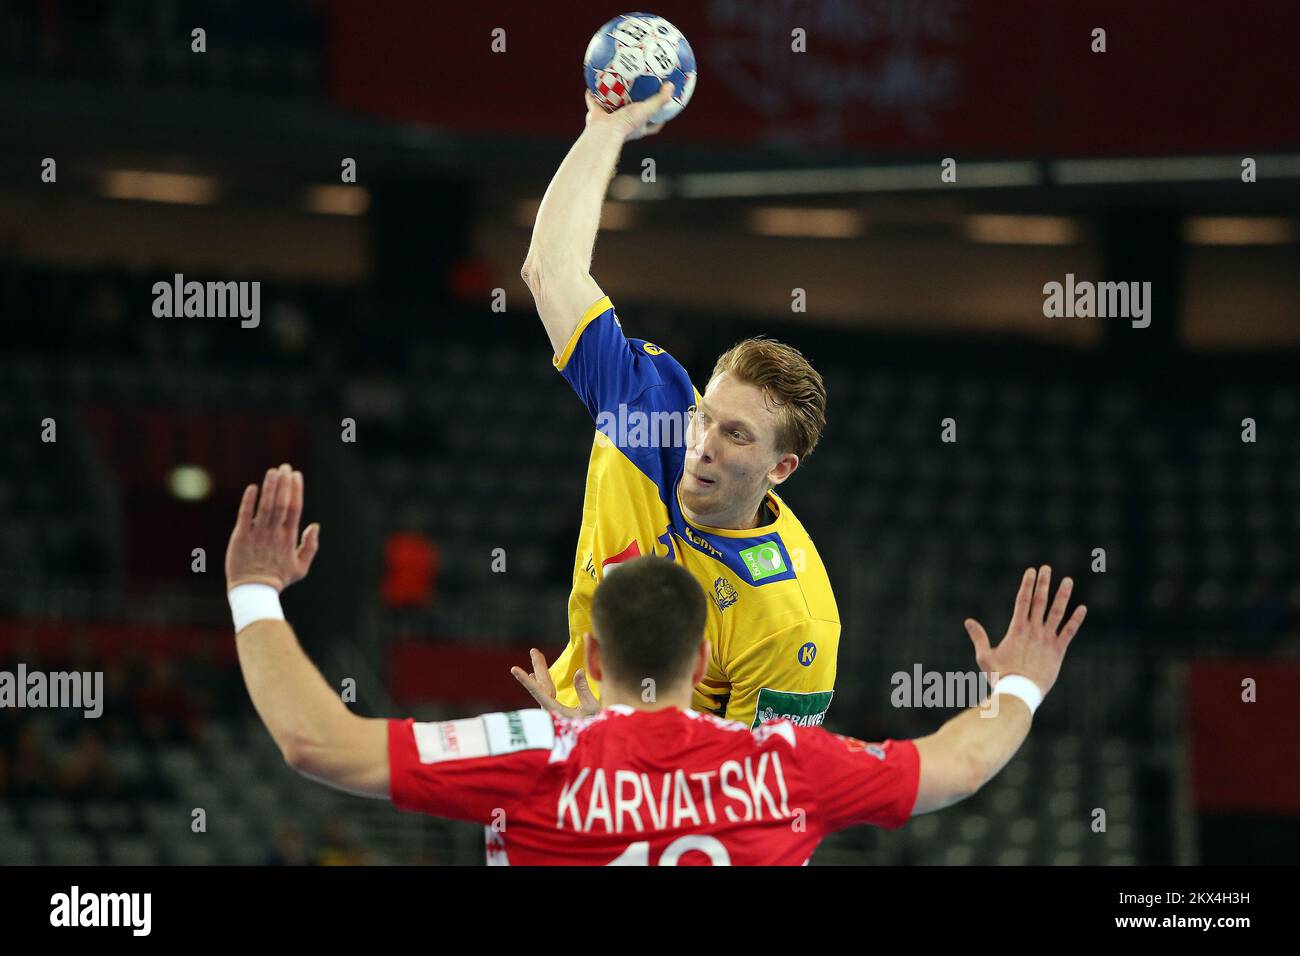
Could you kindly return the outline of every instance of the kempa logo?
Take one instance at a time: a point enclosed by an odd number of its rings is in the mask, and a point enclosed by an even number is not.
[[[638,409],[630,410],[625,403],[620,403],[616,412],[611,410],[601,411],[596,418],[597,429],[604,441],[621,448],[680,448],[685,446],[685,437],[693,411],[655,411],[648,413]]]
[[[51,898],[50,925],[56,927],[132,927],[134,936],[148,936],[151,930],[151,893],[81,893],[77,885],[73,885],[69,893],[56,893]]]
[[[980,707],[983,717],[997,716],[998,710],[998,697],[990,692],[997,681],[998,673],[924,671],[921,664],[916,663],[911,673],[900,671],[890,677],[894,689],[889,697],[894,708],[961,708]]]
[[[211,282],[185,281],[182,274],[175,274],[172,283],[157,281],[151,289],[154,295],[153,316],[161,318],[186,317],[214,318],[240,317],[242,328],[256,328],[260,323],[260,282]]]
[[[685,525],[685,537],[698,548],[716,558],[722,559],[722,552],[701,535],[693,530],[689,525]]]
[[[1150,325],[1151,293],[1151,282],[1094,282],[1085,280],[1076,283],[1074,273],[1067,273],[1064,285],[1054,280],[1043,285],[1044,296],[1043,315],[1049,318],[1070,317],[1131,318],[1133,328],[1145,328]]]
[[[0,671],[0,708],[83,708],[85,718],[96,719],[102,715],[103,672],[54,672],[28,671],[25,664],[20,663],[16,672]]]
[[[783,573],[787,570],[779,547],[774,543],[769,542],[750,547],[739,552],[741,558],[755,581]]]

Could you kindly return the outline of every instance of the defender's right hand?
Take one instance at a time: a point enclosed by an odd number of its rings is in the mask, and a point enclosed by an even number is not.
[[[987,674],[995,673],[1000,677],[1015,673],[1030,678],[1045,696],[1057,679],[1065,652],[1086,616],[1086,606],[1080,604],[1062,629],[1061,624],[1074,584],[1068,576],[1063,580],[1049,611],[1047,607],[1051,581],[1051,566],[1044,565],[1037,572],[1032,568],[1026,569],[1016,600],[1011,621],[1003,639],[996,648],[991,648],[985,629],[975,619],[967,619],[964,624],[973,642],[980,670]]]

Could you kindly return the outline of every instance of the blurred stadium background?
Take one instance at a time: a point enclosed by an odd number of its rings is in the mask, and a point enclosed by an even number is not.
[[[1043,560],[1076,578],[1091,615],[1023,753],[977,798],[888,834],[863,828],[826,841],[814,863],[1138,864],[1291,861],[1300,856],[1300,394],[1300,151],[1292,55],[1300,14],[1283,4],[1239,16],[1209,4],[933,0],[788,4],[663,1],[653,8],[686,32],[702,64],[695,100],[664,134],[626,148],[592,267],[631,332],[664,344],[703,385],[717,353],[741,337],[764,332],[802,348],[828,381],[831,421],[819,450],[784,490],[827,562],[844,624],[830,728],[870,739],[928,733],[945,714],[889,706],[894,671],[969,669],[966,614],[1001,629],[1020,569]],[[580,58],[592,30],[619,10],[606,4],[422,4],[15,0],[0,10],[0,668],[104,670],[107,704],[98,721],[67,711],[0,710],[0,863],[482,863],[482,832],[332,793],[289,772],[250,707],[234,659],[220,565],[240,488],[283,460],[305,468],[309,519],[323,521],[322,557],[285,609],[330,682],[356,679],[363,713],[446,718],[529,703],[507,672],[533,645],[559,652],[592,423],[559,376],[519,275],[538,198],[581,124]],[[151,285],[172,277],[262,281],[262,321],[153,318]],[[1042,285],[1066,277],[1153,282],[1154,321],[1043,318]],[[958,183],[939,182],[939,159],[957,158]],[[794,26],[808,30],[808,54],[788,52]],[[938,441],[942,418],[958,420],[958,443]],[[1108,53],[1089,52],[1094,26],[1108,29]],[[1258,183],[1241,182],[1242,157],[1258,161]],[[207,810],[207,833],[190,832],[191,808]],[[1244,677],[1259,683],[1258,703],[1240,703]],[[343,159],[356,159],[357,184],[339,182]],[[207,53],[191,53],[192,28],[207,30]],[[342,419],[356,420],[357,441],[340,442]],[[1107,810],[1106,833],[1090,829],[1094,807]],[[41,181],[44,158],[57,160],[57,182]],[[1258,441],[1240,440],[1245,417],[1257,421]],[[792,312],[792,289],[806,290],[807,312]]]

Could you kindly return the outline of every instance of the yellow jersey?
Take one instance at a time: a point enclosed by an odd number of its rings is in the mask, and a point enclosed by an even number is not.
[[[634,557],[653,554],[673,559],[693,574],[709,598],[706,631],[712,652],[706,676],[694,691],[692,708],[753,726],[782,717],[807,727],[822,724],[833,694],[840,627],[838,611],[825,568],[810,537],[786,503],[770,490],[764,503],[772,521],[754,529],[732,530],[695,525],[683,515],[677,492],[685,463],[686,428],[700,398],[683,367],[658,345],[625,336],[608,296],[591,305],[554,364],[587,406],[597,425],[588,467],[583,515],[568,606],[569,644],[550,669],[561,704],[576,706],[573,673],[585,667],[584,634],[591,630],[590,611],[595,587],[611,566]]]

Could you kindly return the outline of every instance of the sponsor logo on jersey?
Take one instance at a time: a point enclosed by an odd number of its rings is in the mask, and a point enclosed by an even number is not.
[[[722,552],[714,546],[704,537],[692,529],[687,525],[685,529],[687,539],[700,550],[720,560],[722,557]]]
[[[884,749],[881,745],[873,743],[868,743],[859,739],[842,735],[836,735],[845,745],[846,750],[854,752],[865,752],[882,761],[887,757]]]
[[[833,691],[803,693],[779,691],[764,687],[760,690],[756,706],[755,719],[750,729],[772,720],[787,719],[798,726],[818,726],[823,723],[833,695]]]
[[[724,577],[720,577],[715,580],[713,588],[714,599],[720,611],[724,611],[738,601],[738,593],[733,585]]]
[[[447,721],[439,725],[441,732],[443,749],[448,753],[460,753],[460,747],[456,721]]]
[[[490,752],[488,746],[484,724],[481,718],[468,718],[460,720],[441,722],[417,722],[412,724],[412,731],[420,763],[430,764],[442,761],[488,756]]]
[[[481,715],[488,753],[494,756],[529,749],[551,749],[555,739],[554,725],[548,713],[540,710],[525,710]]]
[[[445,722],[416,722],[411,725],[419,759],[424,764],[468,758],[495,756],[527,749],[551,749],[554,742],[554,725],[548,713],[538,710],[483,714],[479,717]]]
[[[744,562],[754,581],[759,581],[772,576],[786,572],[787,568],[779,547],[775,542],[766,542],[741,550],[738,554]]]
[[[797,655],[800,665],[806,667],[811,666],[817,655],[817,648],[815,643],[810,641],[804,644],[799,650]]]
[[[650,355],[655,356],[663,354],[665,350],[654,344],[646,342],[643,347],[645,352]]]

